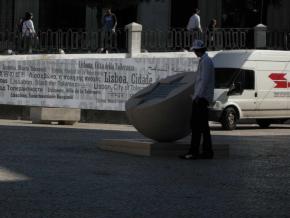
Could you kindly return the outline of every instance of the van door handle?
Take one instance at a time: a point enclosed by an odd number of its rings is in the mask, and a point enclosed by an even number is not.
[[[256,91],[254,96],[257,97],[258,97],[258,93]]]

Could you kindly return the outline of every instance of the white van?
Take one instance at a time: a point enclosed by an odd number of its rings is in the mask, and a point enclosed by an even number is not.
[[[269,127],[271,123],[281,123],[290,118],[290,51],[253,50],[237,50],[231,51],[208,52],[212,58],[215,66],[215,86],[214,103],[210,110],[210,120],[220,122],[223,128],[228,130],[232,130],[236,128],[236,124],[238,120],[247,119],[255,119],[258,124],[263,128]]]

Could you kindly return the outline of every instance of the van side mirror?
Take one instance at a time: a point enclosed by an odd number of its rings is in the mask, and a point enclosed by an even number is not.
[[[236,82],[231,85],[227,94],[228,96],[233,95],[239,95],[243,93],[243,89],[241,84],[240,82]]]

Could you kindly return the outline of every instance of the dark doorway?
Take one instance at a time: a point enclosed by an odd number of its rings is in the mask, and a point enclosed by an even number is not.
[[[172,0],[171,9],[171,27],[174,28],[185,28],[187,25],[188,21],[190,17],[193,13],[194,9],[198,7],[198,1],[196,0],[190,0],[192,1],[184,0]]]
[[[77,29],[84,29],[85,25],[85,12],[86,14],[85,5],[85,1],[73,0],[49,0],[51,1],[44,0],[40,0],[39,5],[39,27],[42,29],[63,29],[65,30],[70,28]]]
[[[137,18],[137,5],[135,6],[133,6],[121,9],[122,10],[115,10],[115,13],[117,17],[118,23],[118,28],[123,28],[128,24],[134,22],[136,22]]]
[[[223,0],[222,3],[223,6],[222,11],[222,27],[229,28],[251,28],[260,23],[261,15],[261,3],[262,1],[255,0],[241,1],[227,0]]]
[[[135,22],[136,22],[137,18],[137,5],[135,6],[131,6],[118,9],[111,8],[116,15],[117,17],[118,26],[117,24],[118,34],[118,43],[119,51],[122,52],[126,52],[127,46],[127,35],[125,30],[125,26],[130,23]]]

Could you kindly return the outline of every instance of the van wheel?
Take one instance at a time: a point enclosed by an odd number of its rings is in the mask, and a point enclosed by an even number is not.
[[[258,125],[262,128],[267,128],[271,125],[271,121],[266,119],[257,119],[256,121]]]
[[[238,115],[235,109],[231,107],[225,109],[221,118],[222,129],[223,128],[225,130],[234,130],[236,127],[237,122],[238,118]]]

